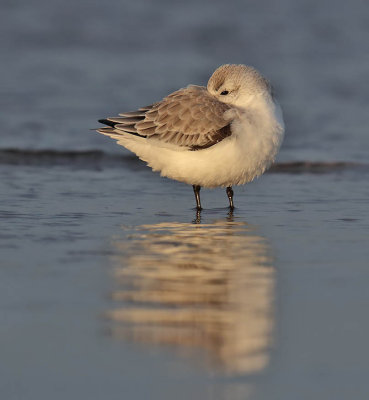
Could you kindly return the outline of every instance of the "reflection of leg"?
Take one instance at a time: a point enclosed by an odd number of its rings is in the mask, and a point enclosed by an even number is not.
[[[233,222],[234,220],[233,214],[234,208],[230,208],[230,209],[227,215],[227,218],[226,218],[228,222]]]
[[[233,194],[234,194],[231,186],[230,186],[226,188],[226,192],[229,200],[229,206],[232,211],[234,209],[233,198]]]
[[[193,188],[195,196],[197,207],[196,205],[198,211],[202,209],[201,205],[200,196],[200,192],[201,186],[197,185],[193,185]]]

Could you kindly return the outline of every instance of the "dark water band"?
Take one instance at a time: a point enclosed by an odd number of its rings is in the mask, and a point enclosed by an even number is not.
[[[50,166],[61,166],[86,169],[96,169],[122,167],[137,169],[144,167],[144,164],[133,154],[123,155],[108,153],[99,150],[61,151],[46,149],[41,150],[15,149],[0,149],[0,165],[39,166],[37,167]],[[328,173],[334,173],[348,170],[369,171],[369,164],[345,161],[291,161],[289,162],[280,162],[273,165],[268,172],[273,173],[294,173],[292,174],[311,173],[321,174]]]

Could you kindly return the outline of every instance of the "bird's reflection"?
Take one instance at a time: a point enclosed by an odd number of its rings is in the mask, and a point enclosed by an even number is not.
[[[107,314],[112,326],[112,336],[138,342],[159,345],[173,345],[184,351],[192,346],[203,349],[212,368],[232,373],[250,373],[262,370],[268,363],[270,347],[274,324],[273,308],[275,272],[267,242],[245,223],[228,220],[208,224],[166,223],[141,226],[127,239],[114,241],[116,253],[114,274],[115,288],[112,294],[115,305]]]

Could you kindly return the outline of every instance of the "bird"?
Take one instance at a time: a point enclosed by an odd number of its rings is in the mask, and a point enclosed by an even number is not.
[[[96,130],[100,133],[115,139],[118,143],[134,153],[154,171],[158,171],[162,176],[192,185],[195,197],[197,210],[201,211],[200,188],[225,187],[230,209],[234,209],[233,186],[248,183],[265,172],[275,160],[284,136],[284,122],[281,108],[274,95],[272,86],[266,78],[253,67],[241,64],[225,64],[217,68],[211,76],[206,86],[191,85],[173,92],[160,101],[133,111],[120,113],[118,117],[110,117],[98,120],[106,126]]]

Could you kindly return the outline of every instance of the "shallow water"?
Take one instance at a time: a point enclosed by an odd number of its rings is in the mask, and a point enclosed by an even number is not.
[[[236,210],[229,216],[224,190],[204,190],[201,220],[195,214],[192,190],[185,185],[163,179],[145,169],[105,168],[101,170],[83,169],[1,166],[1,252],[2,256],[0,302],[2,310],[2,340],[1,387],[7,398],[100,398],[108,393],[110,398],[156,398],[267,399],[277,393],[280,398],[347,398],[356,393],[368,393],[366,349],[369,330],[367,315],[368,250],[367,173],[352,171],[324,174],[268,174],[246,187],[235,189]]]
[[[63,0],[27,2],[2,1],[0,16],[3,84],[1,88],[0,197],[0,392],[3,399],[162,399],[293,400],[366,398],[369,392],[367,346],[369,322],[367,315],[369,273],[368,220],[368,85],[369,23],[366,2],[303,1],[223,2],[128,2],[111,0],[95,5],[79,0],[67,7]],[[272,79],[285,113],[287,135],[277,163],[269,173],[245,187],[235,188],[235,211],[230,215],[224,190],[201,190],[204,211],[197,216],[191,187],[159,177],[114,143],[92,131],[98,118],[147,104],[188,83],[205,84],[210,72],[223,62],[252,63]]]

